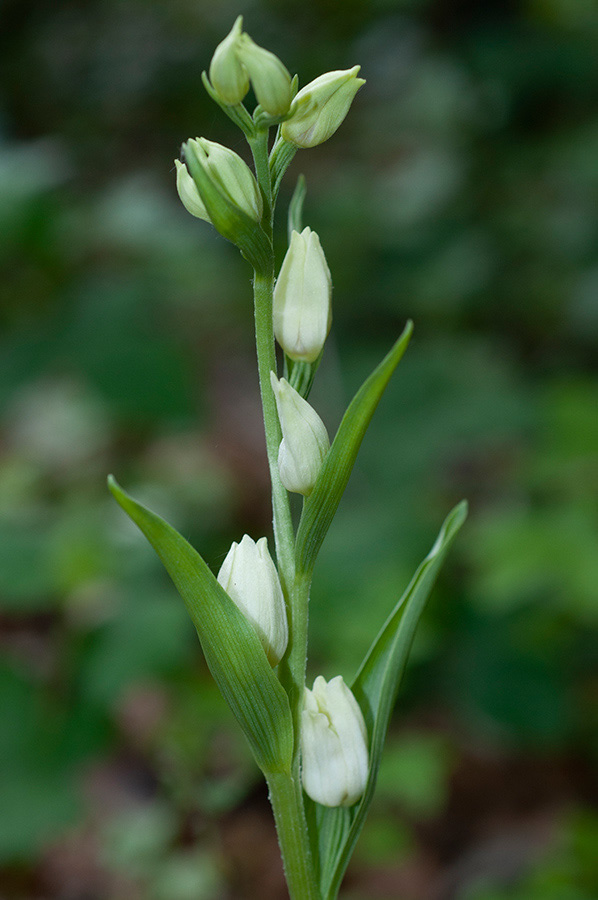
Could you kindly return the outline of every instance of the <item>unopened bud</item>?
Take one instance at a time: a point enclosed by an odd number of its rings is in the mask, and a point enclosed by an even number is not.
[[[193,215],[206,221],[211,221],[196,185],[186,167],[179,159],[175,160],[176,172],[176,184],[178,193],[181,200],[187,211]]]
[[[226,105],[235,105],[241,103],[248,91],[250,81],[258,102],[271,117],[282,116],[288,112],[292,100],[291,77],[285,66],[274,54],[258,45],[242,30],[243,20],[239,15],[229,34],[217,47],[210,65],[209,75],[212,86],[220,101]]]
[[[310,404],[283,378],[277,379],[275,373],[271,371],[271,383],[275,396],[283,438],[279,447],[278,464],[281,482],[288,491],[307,495],[311,493],[330,445],[325,425]]]
[[[317,234],[307,226],[301,233],[293,230],[289,248],[285,256],[274,291],[273,312],[274,332],[278,342],[288,356],[295,361],[314,362],[322,350],[331,325],[331,295],[332,285],[330,272]]]
[[[277,572],[268,550],[266,537],[262,538],[255,542],[246,534],[239,543],[233,543],[219,571],[218,581],[256,631],[271,665],[276,666],[284,654],[288,641],[288,629],[285,602]]]
[[[216,48],[209,69],[209,76],[211,83],[219,98],[226,105],[236,105],[242,102],[249,89],[249,77],[247,72],[238,56],[239,39],[242,33],[243,18],[239,16],[236,20],[229,34]]]
[[[185,145],[185,157],[192,155],[208,175],[218,190],[235,206],[256,222],[261,220],[263,209],[262,197],[256,181],[251,171],[244,161],[233,151],[215,142],[202,138],[188,141]],[[201,185],[197,185],[201,197],[202,193]]]
[[[287,141],[301,148],[311,148],[327,140],[341,125],[358,90],[365,83],[364,79],[356,77],[361,67],[356,66],[349,70],[339,70],[323,74],[300,90],[294,99],[291,108],[291,116],[281,126],[282,137]]]
[[[340,675],[327,682],[321,675],[314,680],[313,691],[305,688],[301,727],[302,778],[304,790],[311,799],[327,807],[350,806],[357,802],[364,792],[367,783],[369,768],[366,725],[360,708],[353,694]]]
[[[283,115],[288,112],[292,101],[291,80],[289,72],[280,60],[271,52],[257,45],[245,32],[238,41],[237,50],[238,56],[247,71],[258,102],[268,114],[274,117]]]

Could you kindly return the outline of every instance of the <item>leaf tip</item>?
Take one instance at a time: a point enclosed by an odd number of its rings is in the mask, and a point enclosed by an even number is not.
[[[121,491],[120,487],[114,476],[110,473],[107,477],[107,484],[108,488],[115,497],[117,493]]]
[[[463,524],[468,515],[469,509],[469,504],[467,500],[468,499],[464,499],[458,503],[454,511],[455,519],[459,527]]]
[[[395,343],[393,350],[400,350],[402,355],[409,344],[414,328],[414,324],[412,319],[408,319],[399,337]]]
[[[107,485],[110,492],[119,505],[127,512],[128,512],[125,506],[126,501],[129,500],[125,492],[118,483],[113,475],[109,474],[107,477]]]

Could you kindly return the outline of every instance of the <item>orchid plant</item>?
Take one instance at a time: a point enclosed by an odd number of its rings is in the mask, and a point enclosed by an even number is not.
[[[242,131],[252,152],[254,171],[232,150],[204,138],[188,139],[176,164],[178,194],[189,213],[208,222],[237,247],[254,269],[253,285],[258,372],[272,490],[274,563],[264,536],[255,541],[247,535],[233,544],[217,576],[189,543],[162,519],[134,500],[110,476],[109,487],[117,501],[154,547],[188,608],[211,672],[245,734],[268,785],[291,900],[334,900],[372,801],[386,733],[416,626],[443,560],[467,514],[464,501],[449,513],[433,546],[374,639],[349,686],[340,675],[328,681],[318,675],[310,691],[306,686],[309,593],[317,557],[347,484],[364,434],[378,403],[409,342],[412,331],[411,321],[351,401],[331,443],[324,423],[308,399],[331,325],[331,275],[318,235],[301,222],[306,183],[300,176],[288,212],[289,246],[276,280],[273,244],[274,214],[282,178],[297,152],[328,141],[342,123],[360,86],[359,67],[325,73],[301,89],[277,56],[256,44],[244,30],[241,16],[215,52],[203,82],[210,96]],[[292,521],[289,492],[304,495],[298,526]],[[243,103],[251,87],[258,103],[251,114]],[[281,366],[277,363],[276,342],[280,348]]]

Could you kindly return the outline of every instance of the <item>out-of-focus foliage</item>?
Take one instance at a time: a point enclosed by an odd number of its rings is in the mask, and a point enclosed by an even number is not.
[[[594,814],[578,813],[561,826],[549,859],[540,859],[520,885],[503,890],[483,886],[484,878],[479,879],[483,884],[467,891],[465,895],[468,900],[534,900],[590,900],[594,897],[598,878],[598,865],[596,859],[596,848],[598,841],[598,817]]]
[[[472,512],[417,636],[374,808],[347,884],[347,897],[591,900],[598,894],[596,866],[598,778],[598,123],[597,10],[590,0],[523,0],[518,4],[409,0],[189,2],[7,0],[0,40],[0,851],[2,896],[159,899],[281,897],[274,839],[249,753],[207,673],[187,616],[159,566],[105,491],[107,471],[178,527],[217,569],[233,539],[269,531],[267,480],[252,343],[249,272],[232,248],[186,214],[175,193],[173,161],[183,140],[198,133],[245,153],[238,135],[201,88],[200,73],[239,12],[259,43],[275,51],[304,84],[323,71],[361,64],[366,83],[338,135],[316,150],[299,152],[281,197],[283,209],[300,171],[307,176],[306,224],[318,230],[334,277],[334,326],[312,398],[332,432],[349,398],[411,316],[416,334],[361,448],[358,464],[316,566],[311,615],[311,674],[350,676],[453,503],[467,495]]]

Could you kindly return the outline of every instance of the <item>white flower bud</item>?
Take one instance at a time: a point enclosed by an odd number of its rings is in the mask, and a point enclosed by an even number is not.
[[[341,125],[358,90],[366,81],[357,77],[360,67],[356,66],[351,69],[334,71],[321,75],[298,92],[291,106],[291,116],[282,124],[281,131],[283,139],[301,148],[311,148],[327,140]]]
[[[369,767],[366,725],[360,708],[354,696],[340,675],[327,682],[321,675],[314,680],[313,691],[305,688],[301,727],[302,778],[304,790],[311,799],[327,807],[351,806],[362,796],[367,783]]]
[[[238,16],[229,34],[216,48],[209,69],[209,77],[212,85],[222,103],[226,105],[236,105],[242,102],[249,89],[249,76],[238,55],[239,40],[242,33],[243,16]]]
[[[283,115],[288,112],[292,101],[291,80],[289,72],[280,60],[272,53],[256,44],[247,34],[243,33],[239,39],[237,47],[238,56],[247,71],[258,102],[268,114],[274,117]]]
[[[283,378],[277,379],[275,373],[271,371],[271,383],[275,396],[283,437],[279,448],[278,463],[281,481],[288,491],[309,495],[312,491],[323,462],[330,445],[325,425],[310,404]]]
[[[256,542],[245,534],[240,543],[233,543],[220,569],[217,580],[255,629],[271,665],[276,666],[284,654],[288,641],[288,629],[285,602],[276,568],[269,553],[265,536]]]
[[[285,256],[274,291],[273,312],[274,331],[277,341],[289,357],[297,361],[314,362],[322,350],[331,325],[331,297],[332,285],[330,272],[317,234],[307,227],[300,234],[296,231],[292,232],[289,248]]]
[[[269,115],[275,117],[283,115],[288,112],[292,101],[291,78],[289,72],[280,60],[272,53],[256,44],[242,29],[243,19],[239,15],[229,34],[217,47],[211,62],[209,75],[212,86],[222,103],[226,105],[235,105],[241,103],[248,91],[250,82],[254,90],[258,102]]]
[[[225,195],[230,202],[244,212],[252,219],[257,222],[261,220],[263,209],[263,203],[260,191],[256,181],[251,171],[244,161],[233,151],[215,142],[202,138],[187,141],[185,148],[185,154],[193,154],[196,160],[208,174],[221,193]]]
[[[175,160],[176,172],[176,184],[178,193],[181,200],[188,212],[197,217],[209,222],[211,221],[195,184],[185,165],[179,159]]]

